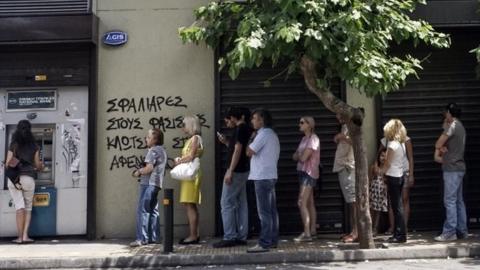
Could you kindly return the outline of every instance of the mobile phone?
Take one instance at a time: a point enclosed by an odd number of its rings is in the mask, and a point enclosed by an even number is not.
[[[218,137],[219,137],[223,136],[218,130],[216,133]]]

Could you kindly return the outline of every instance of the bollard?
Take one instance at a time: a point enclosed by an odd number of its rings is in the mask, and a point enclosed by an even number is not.
[[[173,189],[164,189],[164,199],[163,197],[164,214],[163,247],[163,253],[168,253],[173,252]]]

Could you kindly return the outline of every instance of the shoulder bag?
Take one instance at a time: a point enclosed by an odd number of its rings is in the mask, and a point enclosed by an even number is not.
[[[15,187],[16,189],[21,190],[22,188],[20,181],[20,161],[16,156],[16,146],[15,146],[12,157],[8,163],[6,165],[5,173],[6,177],[10,180]]]

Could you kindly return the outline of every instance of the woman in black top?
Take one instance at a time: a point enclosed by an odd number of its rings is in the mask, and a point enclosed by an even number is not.
[[[8,181],[8,187],[16,209],[16,218],[18,238],[12,241],[15,243],[30,243],[34,241],[28,237],[28,231],[30,223],[33,198],[35,186],[34,178],[35,174],[35,170],[43,170],[43,165],[40,160],[39,147],[36,145],[34,137],[31,131],[31,123],[27,120],[21,120],[17,125],[17,127],[12,137],[12,141],[7,154],[6,164],[9,164],[11,159],[15,156],[21,162],[16,166],[20,166],[20,183],[21,187],[15,187],[11,181]]]

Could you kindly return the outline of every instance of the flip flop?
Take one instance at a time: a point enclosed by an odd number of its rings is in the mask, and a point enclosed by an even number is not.
[[[23,242],[23,241],[19,239],[15,239],[10,242],[17,244],[22,244]]]
[[[354,238],[354,237],[350,235],[341,240],[345,243],[352,243],[356,242],[358,238]]]
[[[23,240],[22,243],[26,244],[30,244],[35,242],[35,240],[31,239],[25,239],[27,240]]]

